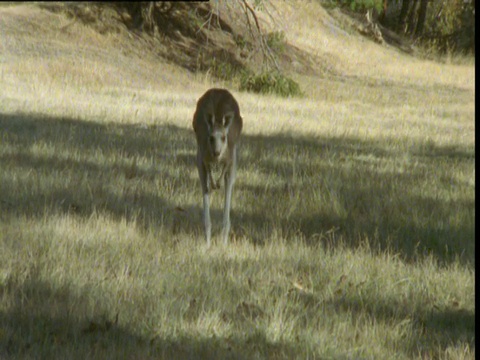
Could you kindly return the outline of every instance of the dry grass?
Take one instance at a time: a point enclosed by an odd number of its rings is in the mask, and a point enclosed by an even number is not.
[[[134,56],[134,46],[121,35],[100,35],[78,23],[59,31],[69,20],[28,5],[0,8],[0,31],[5,40],[0,55],[0,357],[5,358],[245,358],[408,359],[412,358],[469,359],[475,356],[474,254],[475,206],[474,66],[439,64],[407,57],[341,32],[317,4],[300,2],[295,7],[280,2],[274,4],[290,29],[285,30],[288,40],[326,61],[335,72],[325,77],[297,78],[309,95],[304,99],[285,99],[234,92],[245,118],[238,177],[233,200],[231,245],[205,249],[202,232],[200,187],[194,165],[195,143],[190,123],[196,100],[208,87],[228,85],[211,83],[208,76],[194,75],[168,64],[159,64],[152,54]],[[213,197],[214,235],[219,231],[222,198],[216,192]]]

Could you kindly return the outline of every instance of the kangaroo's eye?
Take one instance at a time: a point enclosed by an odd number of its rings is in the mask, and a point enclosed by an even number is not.
[[[215,137],[214,136],[210,136],[209,140],[210,140],[211,143],[214,143],[215,141]]]

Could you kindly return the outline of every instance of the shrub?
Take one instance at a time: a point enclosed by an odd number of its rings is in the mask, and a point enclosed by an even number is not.
[[[283,52],[285,48],[285,33],[282,31],[274,31],[276,32],[271,32],[266,35],[266,42],[269,47],[274,51]]]
[[[253,91],[252,92],[265,94],[272,93],[285,97],[296,96],[303,96],[303,94],[298,83],[289,78],[284,76],[280,73],[271,71],[272,72],[265,72],[258,74],[244,73],[240,78],[240,90],[243,91]]]

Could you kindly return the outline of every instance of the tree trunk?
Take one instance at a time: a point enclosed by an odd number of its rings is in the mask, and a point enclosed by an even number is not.
[[[378,21],[383,24],[385,20],[386,11],[388,6],[388,0],[383,0],[382,3],[382,9],[378,16]]]
[[[143,29],[147,32],[151,34],[155,32],[155,23],[154,16],[155,6],[155,2],[151,1],[147,3],[145,7],[142,7]]]
[[[421,0],[420,7],[418,13],[418,18],[416,27],[415,32],[415,36],[419,37],[423,33],[426,16],[428,3],[429,0]]]
[[[412,0],[412,4],[409,12],[408,19],[407,30],[406,32],[410,34],[414,34],[415,27],[417,22],[417,16],[418,10],[417,12],[419,0]]]
[[[405,33],[406,31],[406,25],[410,7],[412,3],[412,0],[403,0],[401,9],[398,22],[397,31],[397,32],[401,33]]]

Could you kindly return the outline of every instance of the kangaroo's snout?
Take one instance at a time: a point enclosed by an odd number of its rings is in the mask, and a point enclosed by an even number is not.
[[[211,154],[216,158],[220,157],[224,151],[226,146],[226,138],[225,134],[221,131],[217,130],[218,131],[214,131],[210,137]]]

